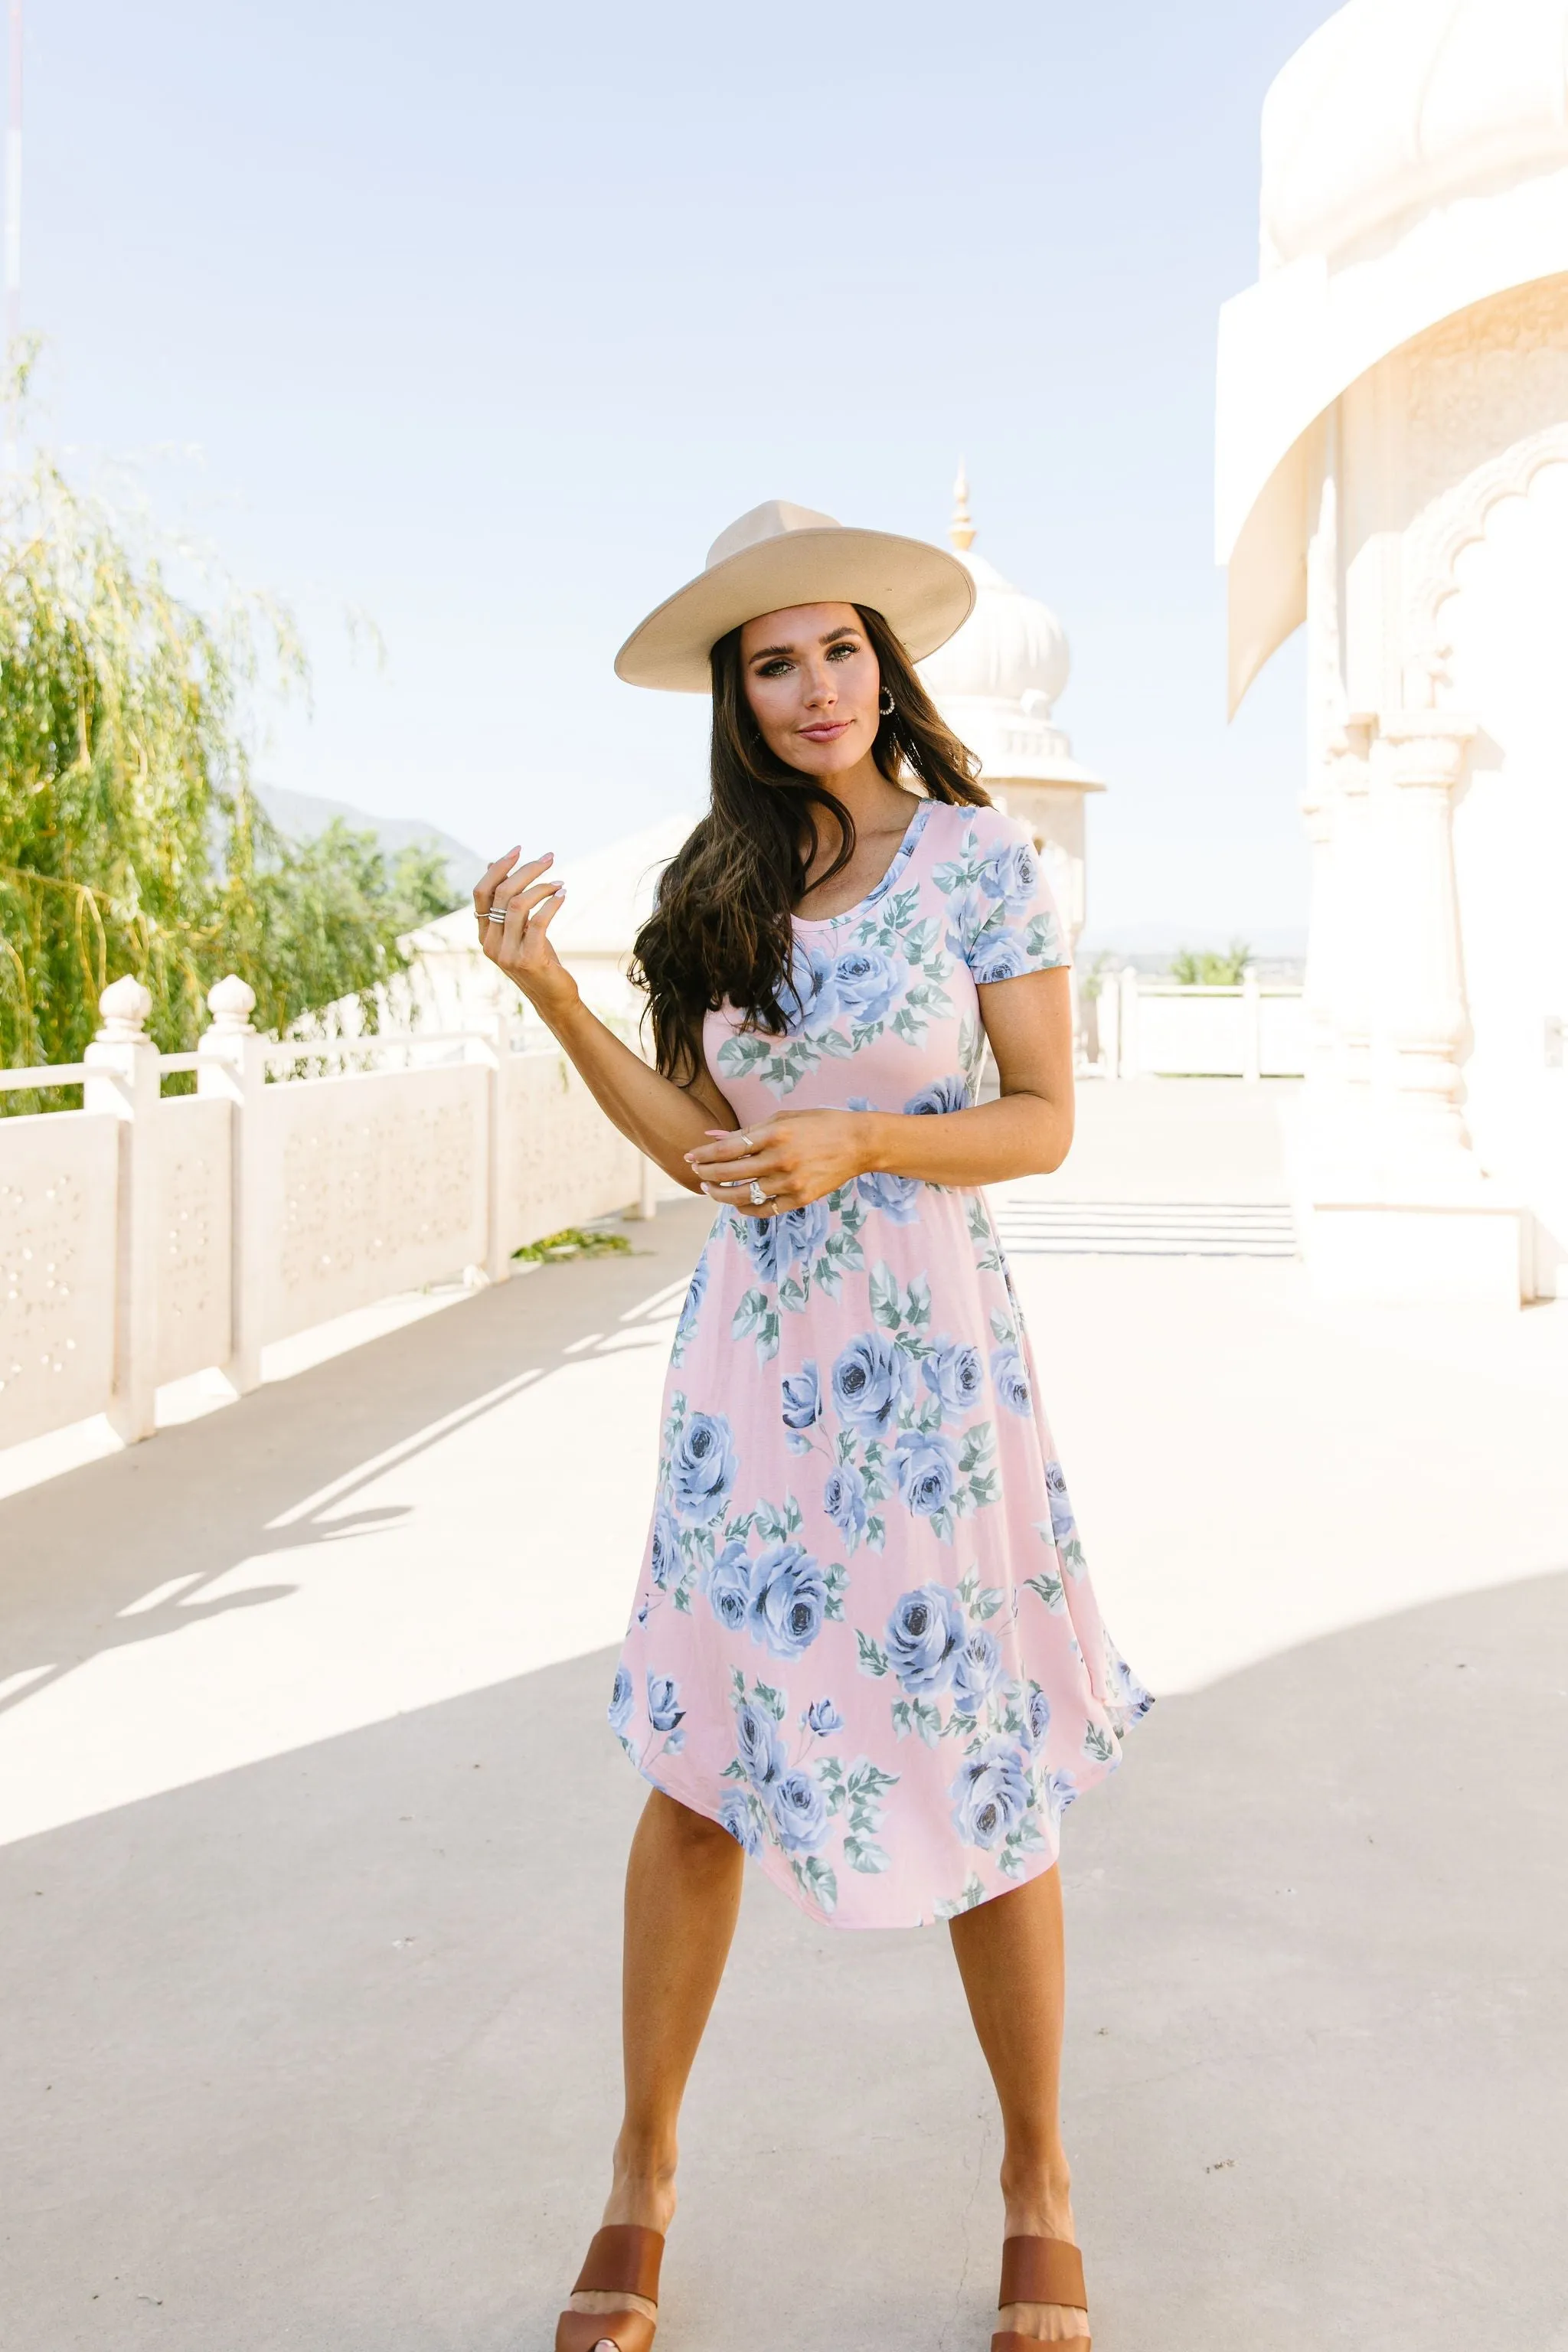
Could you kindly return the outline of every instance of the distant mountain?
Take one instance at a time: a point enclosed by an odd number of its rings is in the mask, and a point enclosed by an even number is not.
[[[471,891],[485,867],[485,861],[473,850],[434,824],[417,820],[383,817],[331,799],[268,784],[256,786],[257,797],[279,831],[293,840],[307,840],[325,831],[334,819],[342,819],[352,831],[371,832],[390,859],[406,846],[421,845],[433,846],[444,856],[456,905]]]
[[[1223,929],[1205,924],[1182,924],[1166,921],[1145,921],[1119,925],[1091,925],[1079,943],[1079,955],[1112,954],[1141,964],[1152,958],[1168,958],[1183,950],[1225,951],[1237,938],[1246,942],[1258,959],[1274,961],[1298,961],[1306,957],[1306,929],[1252,927],[1242,921]]]

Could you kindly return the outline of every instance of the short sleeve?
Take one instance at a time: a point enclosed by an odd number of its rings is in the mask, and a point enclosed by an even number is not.
[[[992,808],[967,812],[957,855],[938,866],[936,878],[948,901],[948,950],[963,960],[977,984],[986,984],[1067,965],[1071,961],[1059,915],[1031,835],[1022,824]]]

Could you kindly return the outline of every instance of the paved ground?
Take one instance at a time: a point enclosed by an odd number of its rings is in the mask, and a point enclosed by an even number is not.
[[[599,1712],[646,1518],[656,1397],[673,1312],[706,1213],[680,1204],[634,1234],[637,1258],[552,1268],[282,1380],[252,1400],[0,1501],[0,2344],[16,2352],[170,2345],[214,2352],[533,2352],[593,2216],[612,2110],[618,1865],[639,1798]],[[1491,1318],[1324,1315],[1279,1264],[1029,1260],[1018,1274],[1098,1579],[1122,1645],[1164,1695],[1117,1780],[1068,1817],[1073,1976],[1068,2107],[1101,2352],[1544,2352],[1568,2345],[1556,2255],[1565,2035],[1563,1841],[1568,1713],[1568,1309]],[[686,2193],[661,2337],[671,2349],[983,2347],[999,2219],[990,2108],[942,1934],[835,1937],[759,1885],[691,2100]],[[1085,1103],[1087,1140],[1115,1165],[1215,1168],[1221,1198],[1270,1198],[1268,1093],[1178,1090],[1121,1088]]]
[[[3,1855],[5,2343],[22,2352],[171,2346],[185,2352],[540,2352],[594,2213],[614,2111],[617,1868],[640,1792],[599,1721],[609,1658],[598,1654],[15,1845]],[[1568,1752],[1568,1577],[1426,1607],[1312,1645],[1156,1710],[1119,1779],[1068,1817],[1072,1984],[1067,2104],[1102,2352],[1542,2352],[1567,2343],[1560,2265],[1562,2087],[1568,2058],[1561,1811]],[[787,2352],[981,2352],[997,2256],[996,2137],[943,1932],[837,1938],[753,1881],[737,1952],[689,2105],[685,2208],[671,2251],[664,2340],[677,2352],[777,2344]]]

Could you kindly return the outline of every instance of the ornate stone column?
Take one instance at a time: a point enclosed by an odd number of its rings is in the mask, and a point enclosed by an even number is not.
[[[1472,720],[1447,711],[1415,710],[1385,715],[1373,753],[1374,822],[1380,886],[1375,911],[1382,983],[1376,1010],[1374,1051],[1380,1152],[1388,1176],[1399,1185],[1430,1186],[1440,1195],[1473,1191],[1479,1176],[1462,1113],[1463,1084],[1459,1058],[1468,1034],[1453,860],[1452,806],[1476,730]]]

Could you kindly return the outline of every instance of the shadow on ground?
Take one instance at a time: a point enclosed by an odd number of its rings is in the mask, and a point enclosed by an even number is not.
[[[615,2108],[619,1864],[641,1795],[602,1722],[608,1658],[560,1666],[26,1842],[2,1853],[5,2341],[24,2352],[175,2346],[188,2352],[542,2352],[595,2211]],[[1321,1642],[1160,1709],[1135,1735],[1124,1773],[1068,1817],[1072,1981],[1068,2114],[1100,2352],[1544,2352],[1566,2343],[1555,2262],[1562,2169],[1551,2151],[1567,2054],[1560,1808],[1568,1736],[1568,1575],[1436,1604]],[[683,2212],[670,2251],[661,2352],[894,2352],[984,2347],[999,2250],[996,2136],[943,1932],[836,1937],[757,1881],[688,2110]]]
[[[640,1306],[668,1290],[677,1300],[713,1218],[710,1203],[696,1201],[662,1204],[656,1221],[626,1223],[629,1253],[550,1265],[401,1328],[210,1414],[0,1501],[4,1617],[0,1631],[0,1683],[20,1672],[35,1677],[0,1702],[17,1707],[100,1652],[176,1633],[209,1617],[286,1599],[296,1588],[286,1580],[204,1599],[204,1591],[241,1562],[276,1558],[285,1572],[289,1554],[373,1535],[393,1514],[344,1508],[392,1449],[416,1448],[592,1349],[596,1334],[626,1334]],[[182,1590],[130,1616],[120,1613],[177,1575]],[[299,1507],[325,1487],[332,1492],[316,1509]]]

